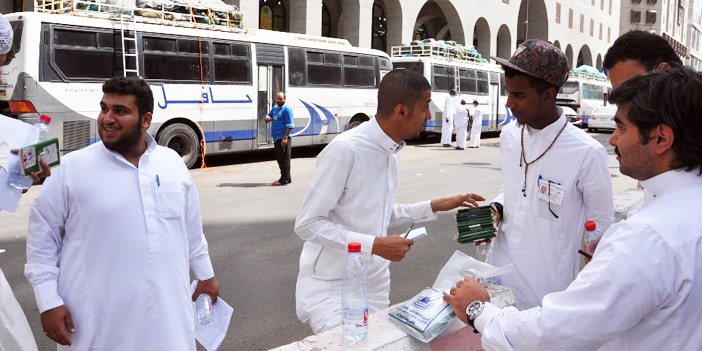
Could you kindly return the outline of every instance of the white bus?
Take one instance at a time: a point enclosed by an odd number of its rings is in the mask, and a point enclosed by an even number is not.
[[[245,31],[235,27],[136,16],[130,21],[121,20],[118,14],[86,10],[80,11],[75,7],[67,13],[59,14],[27,12],[6,15],[15,32],[14,43],[15,59],[1,71],[3,84],[0,88],[0,113],[32,123],[43,113],[52,117],[52,135],[57,136],[63,153],[79,149],[99,140],[96,121],[100,109],[101,85],[110,77],[123,75],[126,70],[143,77],[151,86],[155,99],[152,125],[148,131],[159,143],[177,151],[189,167],[194,166],[201,155],[273,148],[269,124],[263,119],[275,102],[275,95],[281,91],[287,94],[287,102],[294,112],[294,146],[324,144],[349,127],[367,120],[375,114],[377,106],[377,88],[383,75],[393,68],[388,55],[380,51],[353,47],[345,40],[260,30]],[[122,46],[129,49],[123,55]]]
[[[417,72],[425,76],[432,86],[432,98],[431,109],[433,118],[426,123],[424,132],[440,133],[442,128],[444,103],[451,89],[455,89],[460,99],[464,99],[469,109],[473,110],[472,102],[476,99],[479,103],[478,108],[483,111],[482,131],[498,131],[514,118],[506,107],[507,93],[504,87],[504,72],[499,65],[486,63],[470,55],[459,55],[446,51],[444,47],[424,44],[393,47],[391,53],[393,68],[403,68]]]
[[[571,71],[569,78],[560,89],[557,95],[557,104],[570,107],[574,109],[582,119],[583,126],[586,127],[590,116],[594,108],[606,105],[611,88],[611,84],[607,78],[585,73],[575,73]]]

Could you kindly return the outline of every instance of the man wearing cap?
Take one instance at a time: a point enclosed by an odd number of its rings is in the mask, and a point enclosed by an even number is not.
[[[606,151],[602,145],[584,132],[568,123],[561,109],[556,106],[556,96],[560,87],[567,79],[569,70],[566,56],[557,48],[548,42],[532,39],[521,44],[509,60],[493,57],[505,70],[505,87],[509,94],[506,104],[518,122],[509,124],[502,130],[500,139],[502,171],[504,183],[494,201],[503,209],[498,236],[493,241],[487,262],[499,267],[513,264],[513,271],[501,276],[503,285],[514,290],[517,308],[521,310],[539,306],[544,295],[565,289],[578,274],[580,258],[579,253],[585,219],[595,221],[599,229],[605,230],[613,221],[612,191]]]
[[[453,120],[454,116],[458,103],[455,89],[451,89],[448,95],[445,100],[443,114],[442,124],[441,143],[446,147],[450,147],[453,133]]]

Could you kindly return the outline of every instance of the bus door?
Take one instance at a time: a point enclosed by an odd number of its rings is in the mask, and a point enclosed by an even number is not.
[[[500,82],[498,74],[490,71],[489,100],[490,98],[490,115],[488,119],[488,123],[487,128],[488,131],[497,131],[498,129],[500,106],[500,92],[501,94],[499,83]]]
[[[268,148],[273,147],[273,141],[271,133],[271,123],[266,123],[265,118],[267,114],[276,103],[276,95],[280,92],[285,92],[284,77],[284,46],[261,44],[256,44],[256,52],[258,67],[258,102],[257,125],[257,148]]]

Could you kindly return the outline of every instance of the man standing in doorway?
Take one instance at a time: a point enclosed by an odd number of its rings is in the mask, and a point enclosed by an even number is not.
[[[460,206],[471,207],[484,200],[480,195],[468,194],[410,204],[395,204],[395,195],[398,182],[399,152],[405,145],[404,140],[418,136],[426,121],[430,118],[431,89],[428,81],[420,74],[406,70],[393,70],[383,77],[378,90],[378,106],[376,117],[358,127],[337,136],[317,157],[317,167],[299,211],[295,225],[295,233],[305,241],[300,257],[300,267],[296,288],[296,310],[298,318],[304,323],[309,323],[314,333],[319,333],[341,324],[342,265],[346,255],[346,248],[349,242],[361,242],[361,253],[368,266],[367,280],[369,312],[373,313],[389,306],[390,278],[390,261],[402,261],[414,241],[395,235],[388,235],[388,227],[397,225],[424,222],[437,219],[436,212],[450,210]]]
[[[158,350],[195,351],[193,300],[201,294],[208,294],[215,303],[219,292],[202,227],[198,193],[192,178],[180,156],[171,149],[157,145],[154,139],[146,132],[152,121],[153,96],[149,85],[141,78],[116,77],[105,82],[97,124],[101,141],[67,155],[46,181],[31,207],[27,237],[27,261],[25,275],[33,287],[45,335],[60,344],[70,346],[70,350]],[[189,267],[198,279],[195,291],[191,293]]]
[[[480,146],[480,142],[482,125],[483,114],[479,108],[479,103],[477,100],[473,100],[474,112],[472,118],[470,137],[470,141],[469,148],[477,148]]]
[[[583,131],[569,123],[556,105],[556,95],[561,85],[567,80],[569,69],[566,57],[561,50],[547,42],[531,39],[519,45],[514,55],[509,60],[493,57],[505,70],[505,87],[509,94],[506,105],[518,121],[509,124],[502,130],[500,138],[501,160],[504,184],[495,200],[504,209],[497,237],[493,241],[487,262],[496,266],[514,265],[514,271],[501,276],[503,284],[514,291],[517,309],[526,309],[540,305],[543,296],[552,292],[564,290],[578,274],[583,226],[586,219],[595,221],[604,231],[614,220],[611,183],[607,154],[603,146]]]
[[[444,147],[450,147],[452,142],[453,130],[453,122],[455,111],[457,107],[458,103],[455,89],[451,89],[448,96],[446,97],[444,105],[442,125],[441,142]]]
[[[273,186],[284,186],[291,182],[290,168],[291,152],[292,145],[291,140],[290,133],[294,127],[293,114],[292,109],[287,105],[285,105],[286,100],[285,93],[279,92],[276,97],[276,104],[267,115],[265,119],[267,123],[272,121],[271,131],[274,142],[274,146],[275,156],[280,169],[281,177],[272,183]]]

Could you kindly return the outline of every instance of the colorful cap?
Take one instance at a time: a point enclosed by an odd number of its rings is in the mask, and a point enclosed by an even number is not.
[[[567,57],[562,51],[552,44],[548,42],[536,39],[530,39],[519,45],[512,57],[508,60],[492,56],[490,57],[500,64],[526,74],[543,80],[558,87],[562,86],[568,78],[569,70]]]
[[[7,54],[12,47],[13,37],[13,31],[11,26],[8,20],[0,13],[0,54]]]

